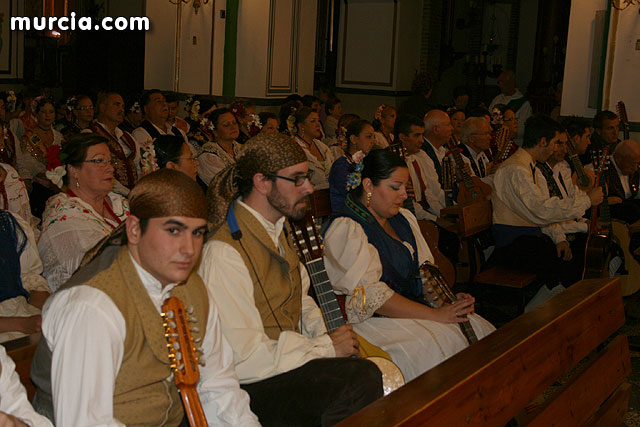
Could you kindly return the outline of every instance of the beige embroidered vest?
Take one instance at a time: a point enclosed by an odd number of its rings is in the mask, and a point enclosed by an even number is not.
[[[117,252],[116,259],[105,269],[86,281],[75,282],[70,286],[82,284],[96,288],[108,295],[124,317],[126,330],[123,359],[115,381],[113,400],[113,416],[127,426],[159,425],[176,426],[182,422],[184,415],[183,405],[171,372],[162,318],[156,309],[141,281],[128,252],[127,246],[123,246]],[[200,277],[194,271],[185,283],[178,285],[172,290],[171,295],[180,299],[186,307],[193,306],[199,332],[193,334],[193,338],[202,338],[205,332],[209,306],[207,291]],[[49,368],[49,375],[38,368],[38,377],[50,378],[50,353],[49,360],[37,365]],[[89,264],[87,269],[100,268],[101,261],[109,264],[109,260],[101,260],[93,265]],[[41,379],[35,383],[45,384]],[[46,352],[42,352],[38,357],[43,357]],[[101,256],[107,256],[106,250]]]
[[[301,315],[301,284],[299,262],[295,252],[290,245],[283,231],[280,236],[280,245],[286,250],[283,258],[261,223],[244,207],[235,203],[235,215],[242,234],[240,241],[234,239],[226,222],[215,233],[210,239],[223,241],[235,248],[242,257],[251,277],[254,288],[254,299],[261,316],[265,333],[272,339],[277,339],[282,331],[294,331],[299,332],[299,323]]]
[[[494,197],[492,197],[493,215],[493,223],[514,226],[539,227],[511,210],[502,200],[500,196],[497,192],[494,192]],[[502,163],[500,167],[515,166],[522,168],[528,172],[526,173],[533,175],[530,166],[532,159],[530,155],[526,151],[520,148],[515,153]],[[539,174],[536,179],[536,183],[541,182]]]

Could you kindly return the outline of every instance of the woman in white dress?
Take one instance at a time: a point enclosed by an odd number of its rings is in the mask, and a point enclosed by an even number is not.
[[[325,189],[329,187],[328,177],[334,160],[334,157],[330,149],[319,139],[322,138],[322,129],[318,113],[314,111],[309,107],[301,107],[287,119],[287,127],[291,135],[294,136],[299,145],[303,148],[309,162],[309,169],[312,173],[311,182],[316,190],[321,189]]]
[[[43,217],[42,226],[42,234],[38,243],[38,248],[44,267],[43,274],[49,283],[52,292],[65,283],[79,265],[86,251],[111,232],[129,215],[128,201],[112,191],[114,169],[110,151],[105,138],[91,133],[79,133],[63,143],[58,159],[64,159],[58,165],[48,164],[52,169],[47,172],[47,176],[59,185],[63,191],[48,200]]]
[[[409,176],[407,166],[400,157],[386,150],[373,150],[365,157],[361,184],[348,195],[343,215],[332,222],[326,233],[324,259],[330,281],[337,294],[344,295],[347,316],[355,331],[373,344],[385,350],[402,371],[408,382],[466,347],[468,342],[457,323],[469,320],[479,339],[496,329],[491,324],[473,312],[474,299],[466,294],[458,294],[458,302],[434,310],[424,303],[422,283],[417,277],[419,266],[426,261],[434,261],[431,252],[421,233],[416,218],[401,206],[407,196],[405,187]]]
[[[236,141],[240,134],[238,122],[232,112],[226,108],[220,108],[215,110],[201,120],[200,125],[204,135],[210,135],[213,139],[201,144],[201,151],[198,157],[199,164],[198,169],[198,177],[208,186],[213,176],[226,167],[234,164],[242,146]]]
[[[394,127],[397,114],[396,110],[393,106],[385,104],[381,104],[376,110],[372,124],[375,131],[375,142],[374,144],[375,148],[386,148],[394,142]]]

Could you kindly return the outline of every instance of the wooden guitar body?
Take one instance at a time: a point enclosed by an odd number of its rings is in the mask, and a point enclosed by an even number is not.
[[[585,175],[589,178],[589,183],[585,186],[584,186],[580,184],[580,180],[577,174],[573,173],[572,177],[572,181],[574,185],[579,186],[577,187],[584,191],[588,192],[594,188],[595,180],[595,175],[593,171],[584,169],[586,170],[584,170]]]
[[[492,191],[491,186],[481,181],[481,179],[475,176],[471,176],[470,178],[473,182],[473,186],[468,186],[464,181],[460,182],[457,201],[459,205],[464,206],[479,202],[484,201],[490,198]]]
[[[610,247],[612,242],[610,234],[607,231],[600,234],[589,234],[587,238],[585,253],[583,280],[584,279],[608,277],[608,266],[610,259]]]
[[[619,220],[613,219],[612,224],[613,234],[617,239],[623,252],[625,260],[625,267],[629,274],[625,275],[619,276],[621,282],[622,294],[624,296],[628,296],[634,293],[640,289],[640,265],[634,258],[629,250],[630,238],[630,233],[627,224]]]

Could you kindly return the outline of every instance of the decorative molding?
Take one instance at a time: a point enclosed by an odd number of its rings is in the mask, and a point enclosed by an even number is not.
[[[414,94],[410,91],[398,91],[382,89],[372,89],[341,87],[336,87],[334,91],[337,93],[353,94],[372,95],[382,96],[399,97],[408,97]]]
[[[394,3],[393,26],[392,32],[391,55],[389,75],[389,80],[384,82],[377,82],[346,80],[346,58],[348,27],[348,15],[349,3],[345,1],[344,8],[344,12],[343,45],[342,52],[341,71],[340,84],[371,86],[385,86],[389,87],[393,86],[393,83],[395,64],[396,40],[397,30],[398,4],[395,0]]]
[[[284,85],[279,85],[274,83],[274,72],[273,68],[275,63],[273,55],[275,50],[276,6],[276,0],[270,0],[269,32],[267,58],[266,97],[287,95],[298,91],[298,67],[299,45],[300,23],[300,12],[301,0],[292,0],[291,15],[291,31],[289,47],[289,70],[288,83]]]

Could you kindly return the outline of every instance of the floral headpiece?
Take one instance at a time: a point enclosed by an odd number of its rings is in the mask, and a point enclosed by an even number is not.
[[[76,96],[70,96],[66,101],[65,105],[66,107],[70,112],[74,110],[77,105],[78,100],[77,100]]]
[[[140,148],[141,156],[140,162],[141,166],[141,171],[143,176],[148,174],[159,169],[156,156],[155,149],[153,143],[155,139],[150,139]]]
[[[387,106],[386,104],[382,104],[378,106],[374,115],[374,118],[379,121],[382,119],[382,115],[384,110],[388,107]]]
[[[249,117],[250,120],[247,125],[250,137],[251,136],[252,137],[258,134],[262,128],[263,126],[260,119],[258,114],[250,114]]]
[[[5,99],[5,107],[7,111],[11,112],[15,111],[17,99],[15,92],[11,90],[7,92],[7,95]]]
[[[215,130],[215,126],[213,122],[210,119],[208,115],[204,117],[203,117],[201,121],[200,122],[200,128],[206,132],[212,132]]]
[[[53,102],[49,100],[46,96],[42,95],[35,98],[33,100],[30,107],[33,114],[37,114],[38,109],[42,106],[47,103],[49,103],[53,104]]]
[[[450,117],[458,111],[458,109],[454,106],[450,106],[452,107],[447,108],[446,112]]]
[[[358,151],[352,155],[350,160],[351,166],[351,172],[347,176],[347,181],[346,188],[347,192],[348,192],[356,188],[360,185],[362,178],[361,173],[364,167],[363,160],[366,154],[361,151]]]
[[[139,102],[137,101],[136,101],[129,107],[129,111],[133,113],[138,113],[138,114],[142,113],[142,110]]]
[[[63,178],[67,172],[65,165],[63,163],[68,156],[66,153],[60,153],[61,147],[60,145],[55,144],[48,147],[45,157],[46,161],[46,169],[45,176],[58,187],[62,189],[63,183]]]
[[[347,128],[344,126],[340,126],[336,131],[336,138],[338,142],[338,143],[342,148],[345,153],[347,152],[348,148],[348,141],[346,137]]]
[[[286,121],[287,123],[287,130],[290,136],[294,136],[297,134],[297,130],[295,114],[297,110],[294,106],[293,108],[292,106],[290,115],[288,116]]]
[[[246,112],[246,109],[244,105],[241,101],[236,101],[238,102],[234,102],[230,107],[230,110],[237,120],[238,120],[244,116]]]
[[[503,121],[503,114],[502,112],[499,108],[495,107],[492,109],[491,116],[491,120],[492,124],[502,125]]]
[[[193,95],[187,98],[184,109],[189,114],[189,118],[194,121],[199,121],[200,101],[195,99]]]

